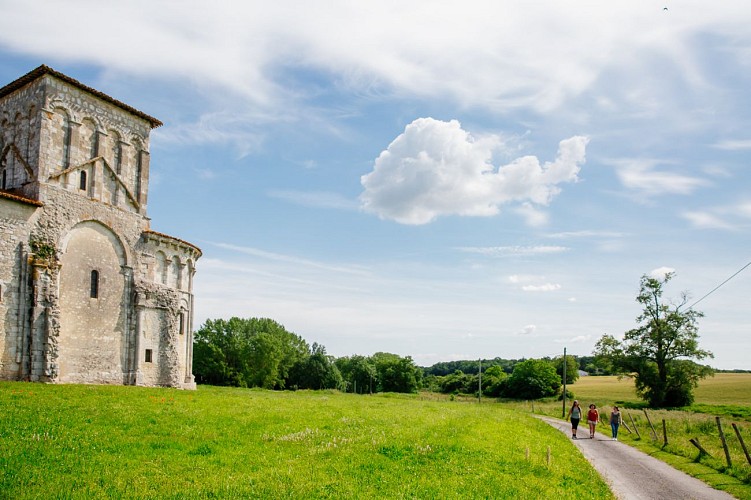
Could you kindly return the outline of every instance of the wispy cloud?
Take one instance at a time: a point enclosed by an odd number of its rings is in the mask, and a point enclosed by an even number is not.
[[[270,197],[283,200],[292,203],[308,207],[337,209],[350,210],[358,210],[358,203],[354,200],[349,199],[337,193],[287,190],[273,190],[268,193]]]
[[[647,196],[657,196],[667,194],[689,195],[698,188],[710,185],[706,179],[658,168],[664,162],[648,159],[623,159],[608,162],[616,167],[616,173],[623,186]]]
[[[560,284],[547,282],[545,276],[527,275],[512,275],[507,278],[509,282],[516,285],[521,285],[521,290],[527,292],[550,292],[559,290],[563,287]]]
[[[593,230],[581,230],[579,231],[572,231],[553,233],[546,235],[550,238],[559,239],[580,238],[621,238],[627,235],[621,232]]]
[[[680,215],[687,220],[695,227],[701,229],[714,229],[732,231],[742,230],[748,228],[751,217],[751,201],[742,201],[738,203],[705,208],[704,210],[685,211]]]
[[[560,284],[546,283],[541,285],[526,285],[522,287],[522,290],[526,292],[548,292],[560,290],[562,287]]]
[[[255,248],[219,242],[209,242],[213,245],[219,248],[255,257],[261,258],[265,260],[280,262],[290,264],[340,273],[363,275],[370,272],[366,269],[359,266],[347,267],[349,266],[333,265],[319,262],[290,255],[276,253],[270,252]]]
[[[751,139],[729,139],[720,141],[712,145],[713,148],[729,151],[736,151],[751,150]]]
[[[721,215],[705,211],[686,211],[681,214],[683,218],[689,221],[694,227],[704,229],[710,229],[731,230],[735,229],[735,226],[726,221]]]
[[[460,247],[458,250],[469,253],[474,253],[492,257],[523,256],[556,254],[568,251],[569,247],[561,246],[537,245],[539,246],[508,246],[486,247]]]
[[[533,324],[531,324],[524,326],[518,333],[518,334],[523,335],[531,335],[535,333],[537,329],[537,326]]]
[[[592,339],[592,335],[579,335],[569,338],[557,339],[553,341],[560,344],[576,344],[587,343]]]

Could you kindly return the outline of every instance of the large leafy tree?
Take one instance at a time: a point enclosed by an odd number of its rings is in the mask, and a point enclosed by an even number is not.
[[[311,349],[310,355],[298,362],[292,369],[290,376],[290,384],[300,389],[310,389],[314,390],[327,389],[339,389],[343,388],[343,381],[341,373],[335,364],[333,357],[327,355],[325,347],[314,342]]]
[[[688,294],[683,292],[678,303],[666,302],[662,299],[665,286],[675,275],[671,271],[661,278],[645,275],[641,278],[640,291],[636,299],[643,307],[643,311],[637,318],[638,327],[625,332],[622,342],[610,335],[604,335],[595,345],[595,355],[606,362],[615,373],[634,373],[637,393],[653,407],[673,407],[689,405],[693,402],[693,392],[699,380],[711,374],[711,368],[697,364],[693,361],[713,357],[711,352],[699,348],[697,320],[704,314],[691,308],[684,308],[688,301]]]
[[[575,357],[570,355],[566,357],[566,380],[567,384],[574,384],[579,377],[579,364]],[[554,358],[553,362],[556,368],[558,375],[563,379],[564,360],[563,356]]]
[[[369,393],[376,389],[377,375],[377,371],[373,361],[368,357],[360,355],[355,355],[348,357],[343,357],[335,359],[335,364],[341,373],[345,383],[347,391],[355,392],[360,394]]]
[[[382,392],[389,392],[412,393],[417,391],[421,385],[422,379],[422,372],[414,363],[410,356],[403,357],[390,353],[378,352],[373,355],[372,359],[378,375],[378,390]]]
[[[442,377],[440,384],[441,393],[460,393],[467,394],[478,390],[478,385],[477,376],[466,374],[460,370],[456,370],[454,373]]]
[[[308,344],[299,336],[286,330],[282,325],[270,319],[264,318],[255,318],[243,319],[235,317],[228,320],[208,320],[194,335],[194,363],[193,370],[198,383],[274,389],[285,389],[290,369],[298,362],[309,355]]]
[[[553,396],[557,393],[561,386],[561,380],[552,361],[539,359],[528,359],[515,365],[513,372],[506,382],[504,390],[504,396],[519,399],[538,399],[544,397]]]
[[[482,375],[482,386],[483,394],[490,397],[497,397],[501,396],[506,383],[507,383],[508,376],[499,365],[492,365]]]

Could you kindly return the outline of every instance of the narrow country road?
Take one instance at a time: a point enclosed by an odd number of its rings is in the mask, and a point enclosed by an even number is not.
[[[615,495],[622,500],[658,499],[662,500],[685,499],[734,499],[730,494],[712,488],[701,481],[673,468],[665,463],[623,443],[612,441],[609,436],[597,432],[594,439],[588,439],[589,432],[585,421],[584,428],[580,425],[578,435],[580,439],[572,440],[575,445],[603,477],[610,486]],[[571,437],[571,426],[569,422],[549,417],[537,416],[542,420],[564,432],[567,436]]]

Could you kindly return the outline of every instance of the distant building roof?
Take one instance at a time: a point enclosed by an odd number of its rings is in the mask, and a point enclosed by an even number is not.
[[[29,84],[44,75],[50,75],[78,88],[143,119],[150,123],[152,128],[156,128],[164,124],[161,121],[142,112],[93,88],[89,87],[74,79],[54,70],[46,65],[41,65],[27,74],[8,84],[0,89],[0,98],[4,97],[9,94]]]

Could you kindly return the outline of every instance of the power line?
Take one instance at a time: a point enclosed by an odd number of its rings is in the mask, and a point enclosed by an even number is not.
[[[737,275],[739,274],[748,267],[751,266],[751,262],[749,262],[728,278],[702,297],[696,301],[690,306],[687,308],[690,310],[697,304],[713,293],[724,285]]]

